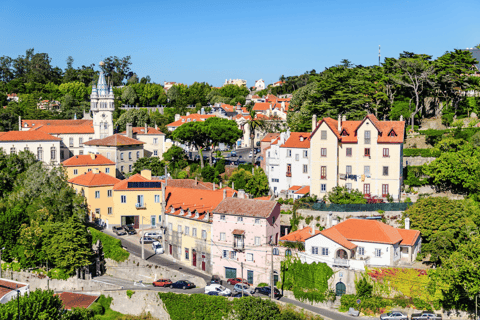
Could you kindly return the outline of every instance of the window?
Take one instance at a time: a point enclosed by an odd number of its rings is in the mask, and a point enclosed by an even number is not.
[[[383,148],[383,157],[389,157],[389,148]]]
[[[255,220],[255,224],[261,224],[261,222],[259,218],[256,218]]]
[[[223,258],[228,258],[228,251],[227,250],[223,250]]]
[[[126,203],[127,201],[126,195],[121,195],[121,203]]]
[[[136,158],[139,159],[140,157],[140,151],[137,151],[136,154]]]
[[[188,260],[189,258],[189,249],[187,248],[185,248],[185,259]]]
[[[158,156],[158,150],[155,149],[153,153],[155,155],[153,156]]]
[[[387,184],[382,184],[382,195],[383,197],[387,197],[389,194],[389,185]]]
[[[346,148],[346,155],[347,157],[351,157],[352,155],[352,148]]]
[[[83,139],[81,136],[79,139],[79,145],[82,146],[83,144]]]
[[[326,188],[327,190],[326,184],[321,184],[321,192],[326,192]]]
[[[158,144],[158,138],[153,138],[153,144]]]
[[[129,165],[129,172],[132,172],[132,165]]]
[[[381,257],[381,249],[375,249],[375,257]]]
[[[109,216],[110,215],[113,213],[113,208],[112,207],[108,207],[107,211]]]
[[[120,160],[123,161],[123,153],[120,153]]]
[[[292,151],[289,149],[287,149],[287,157],[291,157]]]
[[[154,202],[156,203],[160,203],[160,195],[154,195]]]
[[[329,253],[328,248],[321,248],[322,255],[324,256],[328,256]]]
[[[291,256],[292,255],[292,251],[289,249],[288,248],[285,252],[285,256]]]
[[[15,147],[12,147],[10,150],[10,154],[15,154],[16,152]]]
[[[109,159],[111,159],[111,155],[109,151],[107,154],[107,159],[111,160]]]
[[[187,235],[188,237],[189,233],[189,228],[187,225],[185,228],[185,235]]]
[[[104,128],[105,130],[108,129],[108,124],[106,121],[104,124]]]
[[[100,215],[100,208],[96,208],[95,211],[97,215]]]
[[[74,175],[77,175],[78,173],[78,169],[74,169],[73,172]]]
[[[279,249],[277,248],[273,248],[273,255],[279,255]]]
[[[220,215],[220,220],[225,220],[226,219],[225,215]]]
[[[327,169],[326,171],[326,166],[321,166],[321,179],[326,179],[327,177],[327,173],[326,175]]]
[[[247,253],[246,256],[246,260],[249,261],[253,261],[254,259],[254,257],[252,253]]]
[[[318,247],[316,247],[312,246],[312,254],[317,255],[318,255]]]
[[[260,244],[260,237],[255,237],[254,240],[255,242],[253,243],[257,246],[261,245]]]
[[[132,152],[129,152],[128,154],[129,160],[132,160]]]
[[[168,230],[173,231],[173,228],[172,223],[169,223],[168,226]]]
[[[192,228],[192,235],[193,237],[197,237],[197,229],[196,228]]]
[[[370,144],[371,142],[371,132],[367,130],[364,133],[364,144]]]
[[[269,150],[268,152],[268,157],[270,158],[271,157],[270,152]]]
[[[69,147],[73,147],[74,145],[74,138],[69,138]]]
[[[383,166],[383,171],[382,169],[383,175],[384,176],[388,176],[389,174],[389,167],[387,166]]]
[[[220,241],[226,241],[226,234],[223,232],[221,232],[220,235]]]
[[[303,173],[308,173],[308,165],[303,165]]]
[[[95,191],[95,198],[98,199],[100,198],[100,191]]]
[[[202,239],[206,239],[207,238],[207,234],[206,230],[202,230]]]
[[[107,197],[112,197],[112,190],[107,190]]]
[[[348,190],[352,190],[352,183],[346,183],[345,185],[347,189]]]
[[[237,217],[237,222],[243,222],[243,217]]]
[[[272,178],[272,180],[271,178],[272,182],[279,182],[279,179]]]
[[[274,166],[271,166],[271,170],[273,173],[274,169]]]
[[[178,233],[182,233],[182,225],[178,225],[177,227],[177,231]]]
[[[236,252],[235,251],[231,251],[230,254],[230,259],[236,259]]]
[[[364,184],[363,189],[363,193],[367,195],[370,195],[370,184]]]
[[[397,136],[394,130],[392,129],[389,134],[390,137],[394,137]]]
[[[364,166],[364,174],[366,175],[370,175],[370,166]]]
[[[364,247],[359,247],[358,250],[358,254],[362,256],[365,255],[365,251]]]
[[[366,157],[370,157],[370,148],[365,148],[364,151],[364,156]]]
[[[79,153],[79,155],[83,155],[83,150],[80,150]]]
[[[321,133],[321,140],[327,140],[327,132],[326,130],[322,130]]]
[[[88,172],[91,172],[93,170],[91,169],[87,169]]]
[[[43,159],[43,151],[42,147],[38,147],[37,150],[37,160],[42,161]]]
[[[290,175],[288,175],[286,176],[291,176],[291,171],[291,164],[287,164],[287,174],[290,174]]]
[[[110,168],[105,168],[105,173],[108,173],[106,174],[110,173]]]
[[[295,156],[295,160],[298,161],[299,161],[299,154],[296,154]]]
[[[321,157],[326,157],[327,155],[327,149],[325,148],[321,148]]]
[[[30,151],[29,150],[29,147],[25,147],[24,150],[26,152]]]
[[[306,150],[303,151],[303,156],[304,158],[308,158],[308,151]]]
[[[347,175],[351,175],[352,173],[352,167],[351,165],[347,165],[346,168],[346,173]]]

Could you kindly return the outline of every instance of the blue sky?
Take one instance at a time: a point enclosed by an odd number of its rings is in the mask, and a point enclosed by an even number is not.
[[[401,51],[430,54],[435,57],[455,48],[473,47],[480,42],[480,25],[478,21],[479,0],[439,1],[367,1],[301,1],[249,1],[219,1],[215,0],[193,1],[49,1],[42,1],[1,1],[0,8],[2,15],[0,22],[0,55],[16,57],[32,47],[38,52],[48,52],[54,66],[65,67],[67,56],[74,56],[74,67],[96,63],[108,56],[132,56],[132,70],[140,76],[150,75],[154,82],[173,81],[190,84],[196,81],[205,81],[218,87],[228,78],[246,79],[249,86],[253,86],[255,80],[262,78],[268,83],[276,81],[282,75],[297,75],[313,69],[319,71],[336,64],[345,57],[356,64],[369,65],[378,64],[378,45],[382,45],[382,57],[397,57]]]

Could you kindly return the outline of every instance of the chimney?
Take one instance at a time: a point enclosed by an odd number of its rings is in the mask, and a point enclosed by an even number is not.
[[[342,119],[340,113],[338,116],[338,130],[339,134],[341,132],[342,124]]]
[[[189,116],[191,114],[188,112],[187,111],[186,116]]]
[[[328,213],[326,227],[327,229],[332,227],[332,217],[333,213],[331,211]]]
[[[21,116],[19,116],[18,119],[18,130],[21,131],[22,131]]]
[[[152,175],[151,174],[151,170],[147,169],[143,169],[145,170],[141,170],[141,176],[149,180],[151,180]]]
[[[410,229],[410,219],[408,215],[405,219],[405,229],[408,230]]]
[[[404,115],[400,115],[400,121],[404,121],[403,116]]]
[[[342,115],[342,122],[346,121],[346,115],[344,115],[346,114]]]
[[[94,160],[95,160],[96,156],[94,153],[90,153],[91,159]]]
[[[226,199],[227,195],[227,191],[225,188],[223,191],[223,199]]]
[[[155,124],[155,129],[158,130],[158,127],[156,123]]]
[[[133,134],[132,123],[127,123],[126,126],[126,136],[130,138],[133,138]]]
[[[219,183],[219,188],[222,189],[222,182]]]
[[[213,184],[213,190],[215,190],[215,181]]]
[[[175,114],[174,122],[175,121],[176,121],[180,120],[180,116],[181,118],[180,114]]]
[[[165,186],[168,186],[168,178],[167,167],[165,167]]]
[[[234,182],[232,182],[232,189],[235,190],[234,186]]]
[[[245,199],[245,191],[243,189],[239,189],[241,190],[238,190],[238,193],[237,198],[241,199]]]
[[[197,186],[198,185],[197,178],[196,176],[195,178],[195,186]]]
[[[145,124],[145,134],[149,133],[148,132],[148,127],[146,122]]]
[[[311,129],[312,133],[316,128],[317,122],[317,117],[315,113],[312,117],[312,131]]]

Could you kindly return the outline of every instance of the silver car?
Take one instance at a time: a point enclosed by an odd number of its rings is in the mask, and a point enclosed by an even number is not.
[[[383,320],[408,320],[408,315],[400,311],[393,311],[383,314],[381,314],[380,319]]]
[[[243,289],[244,294],[254,294],[255,292],[249,285],[245,284],[238,283],[234,285],[234,292],[239,293],[243,292],[242,291]]]

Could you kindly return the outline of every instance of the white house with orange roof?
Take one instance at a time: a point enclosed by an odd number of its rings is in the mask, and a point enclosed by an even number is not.
[[[278,195],[280,192],[289,190],[293,186],[309,186],[311,173],[310,164],[310,133],[292,132],[288,131],[280,134],[279,139],[271,144],[270,149],[266,150],[266,157],[265,172],[268,176],[270,188],[274,194]]]
[[[121,134],[134,139],[144,142],[143,149],[144,147],[144,157],[157,157],[163,160],[163,153],[167,151],[167,146],[165,142],[165,134],[158,130],[158,126],[152,127],[148,127],[145,123],[145,127],[132,127],[127,124],[127,130],[121,133]]]
[[[367,196],[386,197],[391,196],[397,201],[400,197],[403,171],[402,162],[405,125],[405,121],[379,121],[374,115],[370,114],[360,121],[347,121],[345,117],[335,120],[331,118],[325,118],[317,123],[315,115],[312,122],[313,131],[309,139],[311,154],[310,164],[311,168],[311,193],[322,197],[335,186],[344,186],[350,189],[357,189]]]
[[[32,153],[36,156],[37,160],[42,161],[49,165],[56,165],[60,163],[60,157],[61,139],[44,132],[18,131],[11,131],[7,132],[0,132],[0,146],[6,154],[11,154],[15,153],[17,154],[22,151],[28,151]]]
[[[265,81],[262,79],[258,79],[260,80],[256,80],[254,86],[256,91],[257,90],[264,90],[265,88]]]
[[[216,116],[214,115],[207,115],[195,113],[196,114],[191,114],[187,112],[186,116],[181,116],[178,114],[175,115],[175,121],[171,123],[166,125],[169,131],[173,131],[177,128],[183,124],[191,122],[202,121],[204,121],[209,118],[214,117]]]
[[[394,266],[402,263],[407,264],[413,263],[421,249],[421,239],[419,231],[409,229],[410,221],[406,220],[406,229],[394,228],[379,221],[362,219],[348,219],[342,222],[323,230],[315,235],[313,235],[305,240],[305,253],[301,254],[301,260],[308,263],[323,262],[331,266],[343,267],[358,270],[364,270],[366,266]],[[330,218],[326,225],[331,225]]]
[[[263,139],[260,142],[261,153],[262,159],[260,163],[261,168],[265,171],[267,169],[265,168],[266,162],[266,151],[270,149],[271,144],[280,137],[280,133],[267,133]]]
[[[100,154],[95,154],[91,153],[87,155],[77,155],[70,158],[62,162],[62,166],[66,169],[67,173],[67,177],[70,179],[83,174],[96,170],[112,176],[112,178],[116,176],[115,162],[108,159],[104,156]]]

